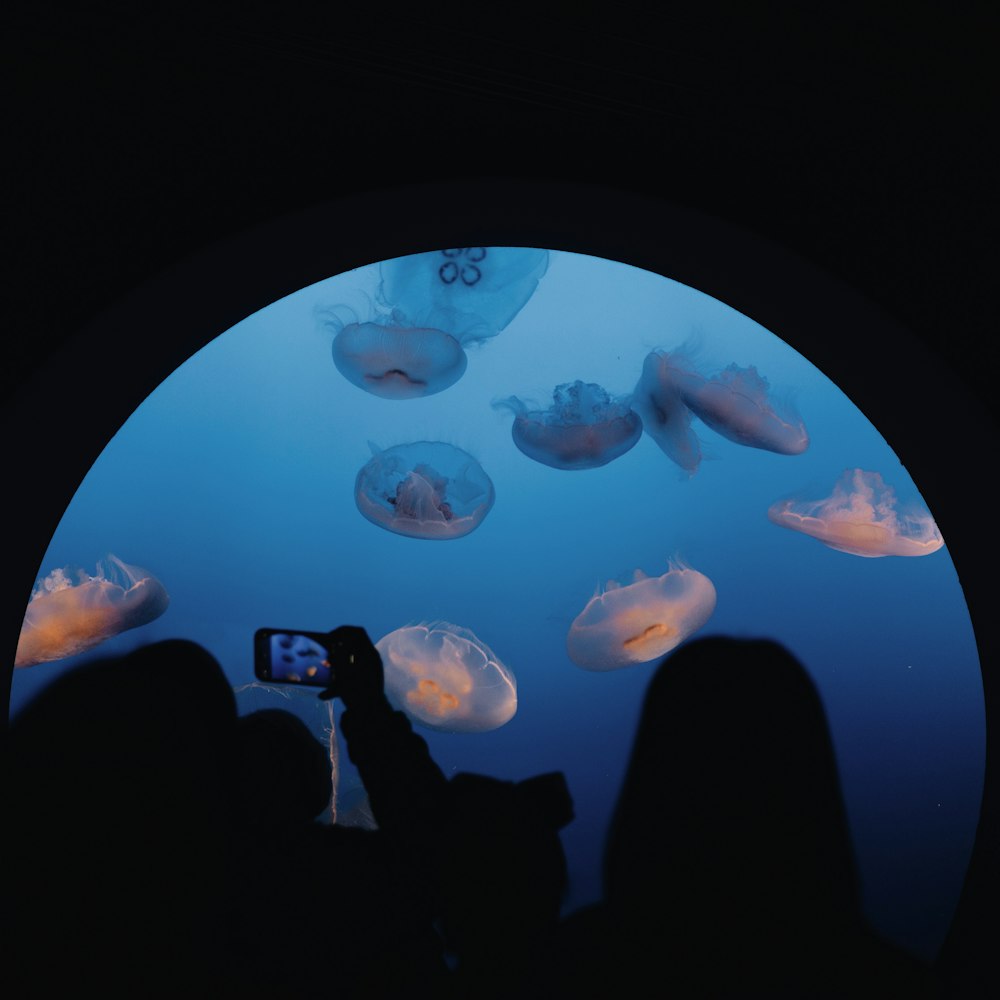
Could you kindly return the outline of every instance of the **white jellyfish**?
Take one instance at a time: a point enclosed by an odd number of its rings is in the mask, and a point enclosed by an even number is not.
[[[419,253],[387,260],[380,265],[381,281],[377,294],[379,300],[400,324],[437,329],[446,332],[464,346],[493,337],[507,326],[532,296],[548,267],[549,253],[546,249],[518,247],[462,247]]]
[[[374,456],[357,474],[355,486],[355,498],[359,511],[370,521],[388,530],[408,537],[440,540],[462,537],[477,528],[494,504],[495,493],[492,481],[475,458],[461,449],[443,442],[418,441],[381,450],[370,444]]]
[[[641,376],[634,392],[633,407],[642,417],[645,430],[668,456],[690,474],[696,471],[701,461],[701,445],[691,426],[691,417],[695,416],[717,433],[737,444],[785,455],[799,455],[809,447],[809,436],[801,418],[789,402],[776,399],[766,378],[760,375],[755,366],[742,367],[731,364],[714,376],[706,377],[696,370],[689,350],[683,348],[670,352],[656,350],[646,356]]]
[[[475,732],[496,729],[509,721],[518,709],[515,676],[480,638],[468,629],[445,622],[428,622],[400,628],[381,638],[376,644],[384,665],[386,694],[391,703],[414,721],[431,729],[453,732]]]
[[[895,491],[886,484],[878,472],[855,468],[845,470],[829,497],[818,499],[787,498],[773,504],[768,511],[768,517],[775,524],[811,536],[833,549],[858,556],[872,558],[888,556],[922,556],[935,552],[944,545],[943,538],[929,512],[919,505],[899,510]]]
[[[368,392],[386,399],[411,399],[435,394],[456,383],[467,369],[467,346],[493,337],[509,323],[530,298],[549,265],[547,249],[500,247],[465,247],[415,254],[382,262],[375,314],[364,320],[346,323],[332,309],[331,322],[336,334],[332,347],[335,366],[351,383]]]
[[[649,577],[637,568],[632,582],[624,585],[610,579],[602,590],[598,590],[572,624],[567,635],[567,652],[574,663],[588,670],[605,671],[657,659],[678,645],[706,623],[716,607],[716,590],[709,577],[691,568],[672,563],[667,573],[657,577]]]

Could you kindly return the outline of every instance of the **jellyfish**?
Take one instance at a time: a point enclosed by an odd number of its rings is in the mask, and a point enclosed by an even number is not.
[[[514,716],[517,707],[516,678],[481,639],[465,628],[439,620],[400,628],[384,636],[376,644],[384,664],[386,694],[391,703],[417,723],[431,729],[452,732],[477,732],[495,729],[505,724]]]
[[[467,357],[460,343],[449,334],[437,329],[404,326],[375,322],[345,324],[341,327],[333,342],[333,357],[335,365],[348,381],[371,394],[388,399],[410,399],[435,394],[451,386],[461,378],[467,367]]]
[[[640,416],[643,429],[666,455],[686,472],[692,474],[697,471],[702,457],[699,439],[691,426],[692,412],[683,402],[669,355],[661,351],[653,351],[648,354],[644,361],[642,373],[634,391],[631,403],[632,409]]]
[[[531,297],[548,268],[549,254],[545,249],[518,247],[462,247],[419,253],[384,261],[380,266],[381,280],[377,295],[379,300],[400,324],[444,331],[464,346],[493,337],[508,325]]]
[[[359,511],[371,522],[390,531],[413,538],[432,539],[453,539],[469,534],[482,522],[494,504],[495,492],[492,481],[475,458],[461,449],[443,442],[418,441],[381,450],[370,444],[373,456],[356,476],[355,497]]]
[[[767,379],[760,375],[755,366],[740,367],[732,363],[712,378],[702,377],[687,364],[684,354],[674,353],[665,357],[671,372],[671,379],[685,405],[710,428],[734,443],[786,455],[799,455],[808,448],[809,438],[804,423],[789,403],[780,404],[774,397]]]
[[[920,556],[929,554],[943,547],[943,539],[929,511],[917,505],[906,510],[897,510],[897,496],[878,472],[855,468],[845,470],[829,497],[817,500],[785,499],[775,503],[768,509],[768,517],[773,523],[813,537],[833,549],[858,556],[872,558],[888,556]]]
[[[55,569],[37,584],[32,593],[26,610],[15,655],[15,667],[20,668],[62,659],[84,652],[120,633],[146,624],[159,617],[168,607],[169,597],[162,584],[146,570],[125,563],[112,553],[98,563],[95,577],[82,570],[70,571],[69,567]]]
[[[671,562],[668,572],[658,577],[649,577],[637,568],[631,583],[624,585],[610,579],[602,590],[598,590],[570,627],[567,637],[567,651],[574,663],[588,670],[605,671],[658,659],[702,627],[713,613],[716,603],[716,590],[710,579],[696,570]]]
[[[600,467],[623,455],[635,445],[642,433],[642,420],[630,407],[626,400],[614,400],[599,384],[576,381],[555,387],[552,404],[547,410],[530,409],[526,403],[514,396],[493,403],[495,408],[505,408],[515,412],[512,434],[515,445],[528,457],[556,469],[574,470]]]
[[[548,266],[548,250],[501,247],[465,247],[416,254],[382,262],[375,315],[365,321],[345,323],[333,310],[331,322],[336,332],[332,349],[335,366],[351,383],[379,397],[398,400],[428,396],[445,390],[461,378],[467,367],[466,345],[492,338],[509,323],[529,299]]]

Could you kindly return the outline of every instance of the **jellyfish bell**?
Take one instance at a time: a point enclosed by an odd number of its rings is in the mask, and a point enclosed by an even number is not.
[[[895,492],[877,472],[855,468],[845,470],[829,497],[816,500],[788,498],[776,502],[768,509],[768,517],[774,524],[809,535],[835,550],[867,558],[894,556],[914,557],[931,554],[945,545],[942,536],[929,512],[920,505],[900,510]]]
[[[491,338],[501,331],[514,317],[533,294],[548,265],[547,249],[499,247],[467,247],[420,253],[385,261],[380,266],[380,283],[367,321],[354,315],[347,321],[348,307],[322,308],[324,322],[335,330],[332,350],[335,366],[353,385],[382,398],[398,400],[434,395],[460,380],[467,367],[466,345]]]
[[[428,622],[400,628],[381,638],[376,644],[384,665],[386,695],[392,704],[416,722],[430,729],[452,732],[476,732],[496,729],[509,721],[517,710],[516,680],[512,672],[471,630],[446,622]]]
[[[546,409],[530,409],[526,403],[514,396],[495,402],[494,408],[510,409],[515,415],[512,427],[512,439],[519,450],[533,460],[557,469],[576,470],[601,467],[629,451],[638,441],[642,432],[642,420],[625,399],[613,399],[600,385],[578,381],[557,386],[553,393],[553,404]]]
[[[335,366],[348,381],[371,394],[387,399],[409,399],[432,395],[447,389],[461,378],[467,368],[467,358],[464,350],[454,337],[438,329],[392,325],[375,322],[345,324],[335,336],[332,349]]]
[[[15,669],[62,659],[84,652],[122,632],[147,624],[162,615],[169,605],[169,597],[163,585],[145,569],[127,564],[112,553],[97,563],[96,575],[91,576],[81,569],[73,573],[66,568],[56,568],[37,584],[30,597],[23,621],[15,656]]]
[[[652,351],[645,357],[641,375],[632,396],[631,407],[640,416],[643,428],[665,455],[690,475],[696,472],[702,459],[701,444],[691,425],[693,413],[683,401],[675,370],[666,351]]]
[[[544,249],[517,247],[463,247],[424,252],[387,260],[380,265],[381,280],[377,295],[382,305],[391,311],[396,320],[412,327],[427,327],[446,332],[463,345],[491,338],[507,326],[532,296],[548,267],[549,252]]]
[[[372,458],[358,473],[355,484],[355,500],[360,513],[372,523],[395,533],[414,538],[443,540],[458,538],[468,534],[480,525],[492,507],[495,499],[494,485],[477,460],[467,452],[444,442],[418,441],[381,450],[371,444]]]
[[[632,582],[624,585],[612,580],[596,593],[572,624],[567,635],[567,652],[574,663],[588,670],[605,671],[658,659],[702,627],[713,614],[716,603],[716,590],[709,577],[691,568],[672,563],[667,573],[657,577],[649,577],[637,569]]]
[[[760,375],[755,366],[741,367],[731,364],[710,379],[685,366],[683,354],[668,358],[672,379],[684,404],[710,428],[734,443],[786,455],[799,455],[809,447],[809,436],[802,420],[789,404],[778,404],[766,379]]]

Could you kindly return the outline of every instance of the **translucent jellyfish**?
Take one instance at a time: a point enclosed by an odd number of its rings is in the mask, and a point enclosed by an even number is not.
[[[682,400],[674,369],[670,362],[671,356],[661,351],[653,351],[648,354],[644,361],[642,373],[633,394],[631,405],[641,418],[643,429],[669,458],[687,472],[693,474],[699,467],[702,455],[699,439],[691,427],[692,413]]]
[[[897,500],[894,490],[886,484],[878,472],[855,468],[845,470],[829,497],[817,500],[785,499],[775,503],[768,509],[768,517],[773,523],[814,537],[832,549],[863,557],[904,556],[920,556],[929,554],[943,547],[943,539],[929,512],[924,507],[914,506],[906,510],[897,510]]]
[[[671,378],[684,404],[711,429],[737,444],[787,455],[799,455],[808,448],[809,437],[804,424],[789,402],[780,403],[774,398],[767,379],[759,374],[755,366],[741,367],[731,364],[714,377],[706,378],[694,371],[684,354],[676,352],[666,356]]]
[[[495,402],[493,407],[510,409],[515,415],[512,430],[513,443],[528,457],[554,468],[566,470],[588,469],[603,466],[624,454],[635,445],[642,433],[642,420],[630,407],[627,400],[614,400],[600,385],[578,381],[555,387],[552,404],[547,410],[533,409],[516,396]]]
[[[386,694],[391,703],[416,722],[431,729],[453,732],[475,732],[495,729],[510,721],[517,709],[516,681],[513,674],[471,630],[445,622],[430,622],[399,628],[376,642],[384,664]]]
[[[396,322],[403,325],[444,331],[463,345],[493,337],[508,325],[531,297],[548,267],[549,255],[546,249],[516,247],[464,247],[419,253],[385,261],[380,265],[381,279],[378,294],[379,301],[391,311]]]
[[[481,523],[493,505],[495,498],[493,483],[475,458],[461,449],[443,442],[418,441],[381,450],[370,444],[374,456],[358,473],[355,485],[355,498],[359,511],[371,522],[396,533],[414,538],[433,539],[452,539],[467,535]]]
[[[458,382],[467,367],[466,345],[493,337],[509,323],[529,299],[548,266],[548,251],[543,249],[500,247],[465,247],[420,253],[382,262],[376,314],[367,321],[346,323],[333,312],[331,322],[337,332],[332,346],[335,366],[351,383],[375,395],[389,399],[407,399],[435,394]]]
[[[454,337],[438,329],[393,325],[387,322],[349,323],[341,327],[333,342],[333,359],[338,370],[353,384],[377,396],[388,399],[406,399],[431,395],[446,389],[460,379],[467,366],[467,357],[462,347]]]
[[[163,614],[169,603],[169,596],[161,583],[146,570],[125,563],[110,553],[105,560],[98,562],[95,577],[82,570],[71,571],[69,567],[55,569],[37,584],[32,593],[25,613],[15,656],[15,667],[19,668],[66,658],[83,652],[122,632],[147,624]]]
[[[603,591],[599,589],[570,627],[567,637],[567,651],[574,663],[588,670],[604,671],[658,659],[702,627],[712,615],[716,604],[716,590],[710,579],[696,570],[672,563],[668,572],[658,577],[648,577],[640,570],[635,571],[633,582],[625,585],[609,579]]]

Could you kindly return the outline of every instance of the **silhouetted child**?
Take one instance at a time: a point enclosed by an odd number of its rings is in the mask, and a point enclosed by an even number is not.
[[[566,860],[559,832],[572,818],[572,804],[562,773],[553,772],[515,783],[472,774],[458,774],[450,781],[446,831],[447,845],[441,871],[443,895],[441,924],[448,947],[457,958],[453,987],[458,996],[480,998],[518,996],[525,982],[532,982],[558,920],[568,882]]]

